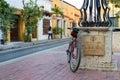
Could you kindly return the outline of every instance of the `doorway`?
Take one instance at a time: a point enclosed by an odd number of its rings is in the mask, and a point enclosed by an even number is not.
[[[19,35],[18,28],[19,30],[18,23],[18,19],[15,19],[14,28],[12,28],[10,32],[11,38],[10,36],[12,42],[13,41],[19,41],[19,37],[18,33]]]

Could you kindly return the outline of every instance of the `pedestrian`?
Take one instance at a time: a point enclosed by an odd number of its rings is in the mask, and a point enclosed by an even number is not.
[[[2,32],[0,28],[0,45],[3,38],[2,37]]]
[[[48,29],[48,40],[53,39],[52,34],[52,30],[51,25]]]

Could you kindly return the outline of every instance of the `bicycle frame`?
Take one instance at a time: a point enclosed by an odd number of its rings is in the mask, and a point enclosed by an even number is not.
[[[72,30],[71,34],[72,36],[72,41],[70,41],[68,48],[66,51],[67,52],[67,56],[68,62],[70,66],[70,70],[73,72],[76,72],[78,69],[80,64],[81,58],[81,45],[79,45],[79,42],[77,40],[77,35],[80,30],[76,28],[71,28],[73,29],[69,28],[67,28]],[[85,32],[89,33],[89,30],[82,30]]]
[[[72,44],[71,49],[71,54],[74,58],[74,48],[77,43],[77,39],[73,37],[72,40],[71,46]],[[78,54],[79,53],[75,54],[78,55]],[[74,46],[74,44],[75,44],[75,45]]]

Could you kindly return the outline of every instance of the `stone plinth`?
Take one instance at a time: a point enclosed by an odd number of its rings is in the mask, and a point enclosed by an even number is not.
[[[106,27],[84,27],[79,29],[83,30],[87,29],[91,32],[89,33],[80,31],[82,32],[78,33],[78,38],[77,38],[80,44],[81,44],[82,50],[82,57],[80,65],[80,68],[85,69],[91,69],[106,70],[117,70],[117,66],[116,62],[113,62],[112,59],[112,31],[108,30],[110,29]]]
[[[120,32],[113,32],[113,36],[112,43],[113,47],[112,45],[112,50],[115,52],[119,52],[120,50]]]

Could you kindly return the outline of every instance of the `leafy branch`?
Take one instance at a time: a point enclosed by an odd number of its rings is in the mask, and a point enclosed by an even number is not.
[[[29,0],[29,2],[27,3],[24,2],[24,0],[22,1],[24,8],[22,12],[21,19],[25,22],[25,26],[26,32],[28,39],[27,37],[27,41],[31,41],[29,39],[31,33],[32,35],[32,33],[36,26],[39,19],[41,19],[43,17],[43,13],[44,11],[42,6],[38,6],[37,4],[37,0],[35,0],[35,3],[33,0]]]

